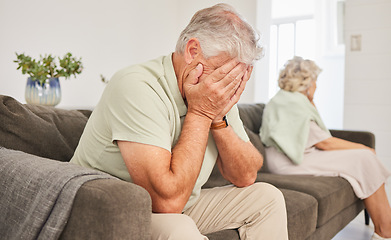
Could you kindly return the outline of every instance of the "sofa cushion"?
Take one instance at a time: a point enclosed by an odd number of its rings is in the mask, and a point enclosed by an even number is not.
[[[344,209],[355,203],[358,199],[355,195],[351,186],[346,180],[340,177],[327,177],[317,176],[317,177],[306,175],[278,175],[266,173],[258,174],[257,181],[267,182],[279,188],[288,189],[297,191],[308,194],[316,198],[318,205],[318,212],[317,227],[320,227]]]
[[[228,229],[224,230],[212,233],[205,235],[207,236],[209,240],[240,240],[240,237],[238,232],[237,229]]]
[[[76,110],[66,110],[45,106],[22,104],[12,97],[0,95],[0,145],[7,148],[22,151],[39,156],[64,161],[69,161],[73,154],[88,119],[86,115]]]
[[[305,239],[309,236],[314,233],[316,229],[316,225],[318,214],[317,215],[318,204],[317,200],[312,196],[304,193],[286,189],[280,189],[284,196],[286,205],[288,220],[288,234],[290,240],[300,240]]]

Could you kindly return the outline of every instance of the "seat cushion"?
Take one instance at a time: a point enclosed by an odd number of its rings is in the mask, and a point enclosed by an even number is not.
[[[299,192],[292,190],[284,189],[280,189],[284,196],[286,205],[288,221],[288,234],[290,240],[300,240],[305,239],[316,231],[316,224],[318,216],[317,214],[318,204],[317,200],[312,196],[305,193]]]
[[[313,196],[318,201],[318,212],[317,227],[320,227],[344,209],[358,201],[358,199],[355,195],[351,186],[346,180],[340,177],[327,177],[303,175],[278,175],[267,173],[263,173],[258,175],[257,181],[262,181],[267,182],[279,188],[294,190],[300,192]]]
[[[237,229],[226,229],[228,230],[224,230],[212,233],[205,235],[207,236],[209,240],[240,240],[240,237],[238,232]]]

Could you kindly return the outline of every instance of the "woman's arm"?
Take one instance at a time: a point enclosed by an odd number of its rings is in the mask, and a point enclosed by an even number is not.
[[[366,149],[370,150],[374,153],[376,153],[375,150],[362,144],[352,142],[338,138],[334,137],[330,137],[316,144],[315,143],[315,147],[319,149],[328,151],[329,150],[337,150],[356,149]]]

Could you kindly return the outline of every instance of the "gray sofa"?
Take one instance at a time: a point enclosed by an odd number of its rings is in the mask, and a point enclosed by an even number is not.
[[[68,214],[68,219],[64,227],[61,231],[60,239],[150,239],[151,201],[147,192],[142,188],[134,184],[115,179],[94,179],[83,184],[78,190],[74,198],[72,207]],[[267,173],[267,155],[265,165],[258,174],[257,180],[273,184],[283,192],[287,205],[289,239],[294,240],[314,239],[318,240],[330,239],[343,228],[363,210],[363,202],[356,198],[351,187],[347,181],[338,177],[292,176],[278,175]],[[60,163],[69,161],[77,144],[91,111],[87,110],[67,110],[55,108],[22,104],[9,96],[0,96],[0,147],[22,151],[27,157],[32,158],[38,157],[56,160]],[[247,132],[253,144],[264,154],[263,146],[258,134],[262,121],[263,104],[239,104],[239,111]],[[362,143],[369,146],[374,147],[374,135],[368,132],[348,131],[332,131],[332,135]],[[212,233],[207,236],[212,240],[220,240],[239,239],[237,230],[233,229]],[[203,188],[207,188],[229,184],[215,167],[209,180]]]

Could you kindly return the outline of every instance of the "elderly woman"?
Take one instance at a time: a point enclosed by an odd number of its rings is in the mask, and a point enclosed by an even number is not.
[[[300,57],[296,57],[288,61],[280,73],[279,80],[280,91],[273,97],[267,105],[263,117],[263,122],[260,132],[262,140],[267,147],[266,152],[269,160],[268,165],[271,172],[278,174],[308,174],[322,176],[339,176],[344,178],[351,184],[356,195],[363,200],[375,226],[375,232],[372,239],[391,239],[391,209],[385,191],[385,182],[391,174],[378,159],[374,150],[364,145],[332,137],[322,120],[313,102],[317,78],[321,70],[313,61],[304,59]]]

